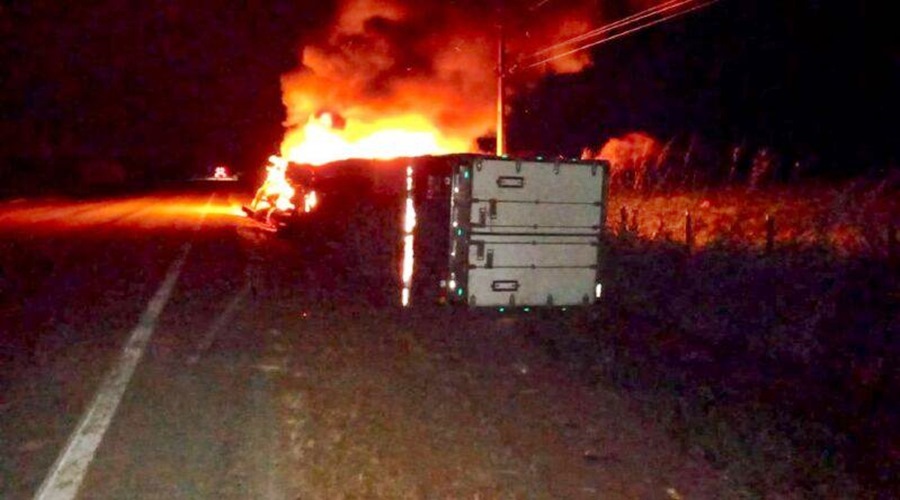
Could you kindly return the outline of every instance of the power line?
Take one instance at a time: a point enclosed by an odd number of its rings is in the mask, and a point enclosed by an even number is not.
[[[669,0],[667,1],[608,24],[554,44],[538,51],[526,57],[535,57],[562,47],[606,33],[627,25],[681,6],[687,4],[694,2],[698,0]]]
[[[540,8],[544,5],[548,3],[553,0],[539,0],[534,4],[530,7],[527,10],[534,11]]]
[[[716,3],[721,0],[711,0],[706,2],[647,23],[642,24],[627,30],[608,37],[582,45],[570,50],[548,57],[527,65],[523,68],[531,68],[572,54],[595,46],[600,45],[642,30],[686,14],[709,6]]]

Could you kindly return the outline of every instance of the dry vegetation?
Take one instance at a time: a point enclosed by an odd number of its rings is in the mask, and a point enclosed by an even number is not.
[[[900,219],[900,182],[860,182],[837,186],[817,186],[795,187],[780,185],[758,190],[740,186],[682,192],[643,193],[624,189],[613,189],[607,226],[616,234],[627,232],[639,238],[658,241],[685,242],[686,213],[690,213],[695,244],[700,247],[729,247],[745,250],[757,250],[766,247],[766,216],[774,218],[775,243],[782,248],[799,248],[822,247],[842,257],[886,257],[889,245],[888,232],[891,227],[896,230]],[[626,215],[625,226],[622,220],[623,208]]]
[[[729,188],[684,194],[641,194],[621,189],[613,196],[609,224],[611,245],[606,274],[608,295],[602,307],[602,317],[589,334],[597,337],[599,347],[591,354],[597,383],[610,381],[632,393],[646,396],[648,411],[665,421],[688,448],[701,453],[740,482],[761,492],[797,491],[813,497],[873,497],[896,491],[900,453],[898,390],[900,284],[895,229],[900,213],[896,186],[886,181],[831,187],[749,189]],[[685,212],[691,212],[695,244],[689,253],[685,245]],[[774,245],[766,251],[766,215],[774,217]]]

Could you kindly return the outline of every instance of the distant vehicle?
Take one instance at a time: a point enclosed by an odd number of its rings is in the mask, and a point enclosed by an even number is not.
[[[415,173],[415,163],[409,168],[407,209],[416,211],[407,220],[404,244],[414,249],[415,260],[403,265],[403,303],[440,301],[472,308],[490,307],[495,309],[592,305],[601,295],[602,232],[606,215],[609,165],[606,161],[553,161],[512,159],[471,155],[452,155],[441,168]]]
[[[227,166],[222,165],[218,165],[213,167],[211,175],[206,180],[219,181],[237,181],[239,178],[239,176],[231,171]]]

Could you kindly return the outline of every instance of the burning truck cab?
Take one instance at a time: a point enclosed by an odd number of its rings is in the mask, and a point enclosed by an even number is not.
[[[269,164],[266,168],[266,177],[250,204],[242,207],[244,212],[250,217],[267,223],[275,227],[285,226],[291,219],[302,213],[310,213],[317,205],[319,196],[315,188],[315,178],[314,167],[307,165],[301,165],[293,163],[274,155],[269,158]]]

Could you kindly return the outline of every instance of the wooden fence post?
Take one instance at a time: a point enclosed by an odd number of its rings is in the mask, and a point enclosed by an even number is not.
[[[893,222],[888,224],[887,233],[888,255],[888,262],[893,263],[891,264],[897,263],[898,256],[897,251],[898,253],[897,229]]]
[[[692,248],[694,244],[694,236],[692,224],[692,219],[690,211],[685,211],[685,243],[687,252],[689,255],[692,251]]]
[[[774,250],[775,228],[775,219],[771,214],[767,214],[765,218],[766,226],[766,253],[770,253]]]

